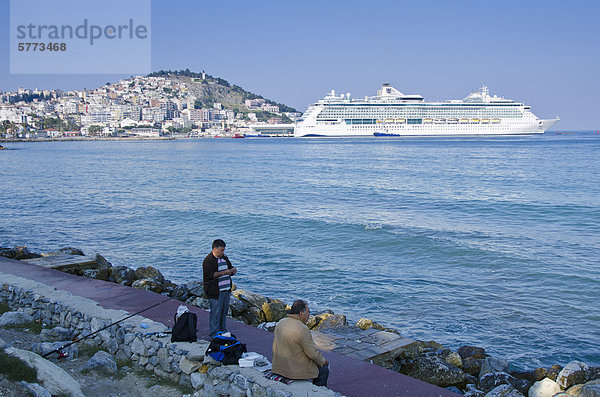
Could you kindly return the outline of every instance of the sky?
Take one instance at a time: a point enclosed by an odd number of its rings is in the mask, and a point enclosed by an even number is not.
[[[255,1],[156,0],[151,2],[151,70],[172,69],[188,69],[223,78],[248,90],[302,111],[332,89],[358,97],[375,94],[381,83],[388,82],[405,94],[421,94],[428,100],[461,99],[485,84],[493,94],[527,103],[539,118],[551,118],[558,116],[562,119],[553,129],[562,130],[600,130],[599,94],[600,90],[600,2],[589,0],[555,1],[476,0],[472,1],[397,0]],[[10,74],[10,0],[0,0],[0,54],[0,91],[15,91],[18,87],[63,90],[92,88],[136,74],[66,74]]]

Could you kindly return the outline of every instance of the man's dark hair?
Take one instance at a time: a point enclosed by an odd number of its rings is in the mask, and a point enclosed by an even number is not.
[[[221,239],[217,239],[213,241],[212,246],[213,249],[221,247],[225,248],[226,247],[226,243],[222,240]]]
[[[292,314],[299,314],[304,311],[305,311],[307,307],[307,303],[303,300],[296,300],[292,305],[289,313]]]

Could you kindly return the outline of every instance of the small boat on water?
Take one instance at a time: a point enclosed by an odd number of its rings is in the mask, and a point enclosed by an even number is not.
[[[235,134],[231,137],[235,139],[240,138],[245,138],[245,135],[243,134],[239,134],[237,133]]]

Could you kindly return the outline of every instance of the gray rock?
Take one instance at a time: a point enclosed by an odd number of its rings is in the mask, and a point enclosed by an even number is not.
[[[249,306],[247,310],[244,312],[243,316],[244,322],[250,325],[256,326],[262,322],[261,317],[261,310],[253,306]]]
[[[341,327],[348,326],[348,323],[345,315],[338,315],[334,314],[327,317],[322,321],[315,327],[313,328],[316,330],[328,328]]]
[[[131,285],[135,279],[135,271],[125,266],[114,266],[109,269],[110,273],[110,276],[114,279],[116,283],[128,286],[132,286]]]
[[[117,365],[113,357],[108,353],[104,351],[97,351],[86,363],[83,369],[92,370],[98,370],[102,372],[111,373],[117,373]]]
[[[192,361],[187,358],[184,356],[180,359],[179,363],[179,367],[183,373],[187,374],[191,374],[197,370],[202,365],[201,362],[196,361]]]
[[[585,383],[588,379],[589,371],[589,366],[585,363],[576,361],[572,361],[565,366],[559,373],[556,381],[559,386],[563,389],[567,389],[573,385]]]
[[[146,267],[140,267],[135,270],[135,276],[136,280],[148,279],[152,279],[159,283],[164,283],[165,279],[161,272],[157,269],[152,266],[148,266]]]
[[[55,328],[43,329],[41,330],[40,335],[41,340],[47,342],[61,341],[72,340],[73,336],[73,332],[69,329],[62,327],[53,327]]]
[[[486,352],[485,354],[485,349],[479,347],[471,346],[461,346],[457,351],[463,361],[466,358],[471,357],[475,359],[485,359],[487,356]]]
[[[209,370],[209,375],[213,378],[219,379],[222,380],[228,380],[229,377],[233,371],[229,368],[226,366],[219,366],[221,367],[216,367],[211,370]]]
[[[484,397],[485,393],[482,391],[476,388],[474,384],[467,384],[466,386],[466,390],[464,394],[465,397]]]
[[[231,295],[230,298],[230,306],[231,314],[233,317],[237,317],[243,314],[248,307],[248,303],[245,302],[237,298],[233,295]]]
[[[460,386],[466,384],[466,374],[458,368],[446,362],[439,357],[435,356],[428,357],[421,357],[401,368],[400,372],[404,374],[441,387],[456,386]]]
[[[52,397],[49,391],[37,383],[28,383],[24,381],[20,382],[30,394],[34,397]]]
[[[170,356],[167,348],[159,348],[158,351],[157,356],[158,362],[162,370],[169,372],[171,371],[171,366],[169,360]]]
[[[194,372],[190,374],[190,378],[192,386],[194,389],[198,389],[202,387],[207,380],[207,373]]]
[[[259,309],[261,309],[263,304],[268,301],[267,298],[255,293],[240,289],[236,290],[231,294],[240,300],[245,302],[249,305]]]
[[[154,279],[153,279],[147,278],[149,279],[139,279],[133,282],[131,286],[138,289],[147,290],[157,293],[159,293],[163,292],[164,288],[164,286],[160,283]]]
[[[6,345],[6,344],[1,338],[0,340],[0,349],[3,349]]]
[[[231,385],[229,390],[228,392],[228,396],[233,397],[246,397],[246,391],[241,389],[234,385]]]
[[[524,397],[524,395],[510,385],[508,384],[504,384],[496,387],[485,395],[485,397]]]
[[[581,391],[579,397],[600,397],[600,385],[584,385],[581,389]]]
[[[561,390],[560,386],[554,381],[548,378],[544,378],[544,379],[540,381],[536,381],[528,391],[528,397],[551,397],[560,392]]]
[[[202,297],[204,294],[203,283],[198,281],[196,281],[187,284],[189,295],[198,297]]]
[[[34,322],[34,318],[30,315],[23,312],[17,311],[10,311],[6,312],[0,316],[0,327],[21,325]]]
[[[43,386],[53,395],[66,395],[72,397],[85,397],[81,390],[80,385],[65,371],[54,364],[32,352],[14,348],[10,348],[5,351],[11,355],[18,357],[25,362],[31,367],[36,369],[37,373],[38,381],[41,381]]]
[[[500,372],[508,372],[509,367],[509,363],[505,360],[491,357],[486,357],[483,361],[481,365],[481,369],[479,375],[480,379],[485,375],[489,373]]]
[[[183,285],[178,285],[173,288],[169,295],[170,296],[175,298],[181,301],[185,301],[188,298],[189,292],[186,284],[181,284]]]
[[[481,364],[483,361],[483,359],[477,359],[473,357],[467,357],[463,359],[462,360],[462,367],[463,371],[470,375],[478,377],[481,372]]]
[[[517,379],[505,372],[494,372],[492,373],[488,373],[481,377],[479,383],[479,389],[480,389],[487,393],[493,389],[503,384],[507,384],[514,388],[514,385]]]
[[[112,264],[105,259],[104,257],[99,254],[96,254],[95,259],[96,259],[97,267],[100,269],[107,269],[113,266],[112,265]]]

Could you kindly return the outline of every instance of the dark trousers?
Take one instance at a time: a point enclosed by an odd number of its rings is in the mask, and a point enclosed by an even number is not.
[[[319,367],[319,372],[317,378],[313,378],[313,384],[317,386],[327,386],[327,382],[329,373],[329,365],[324,365],[326,366]]]

